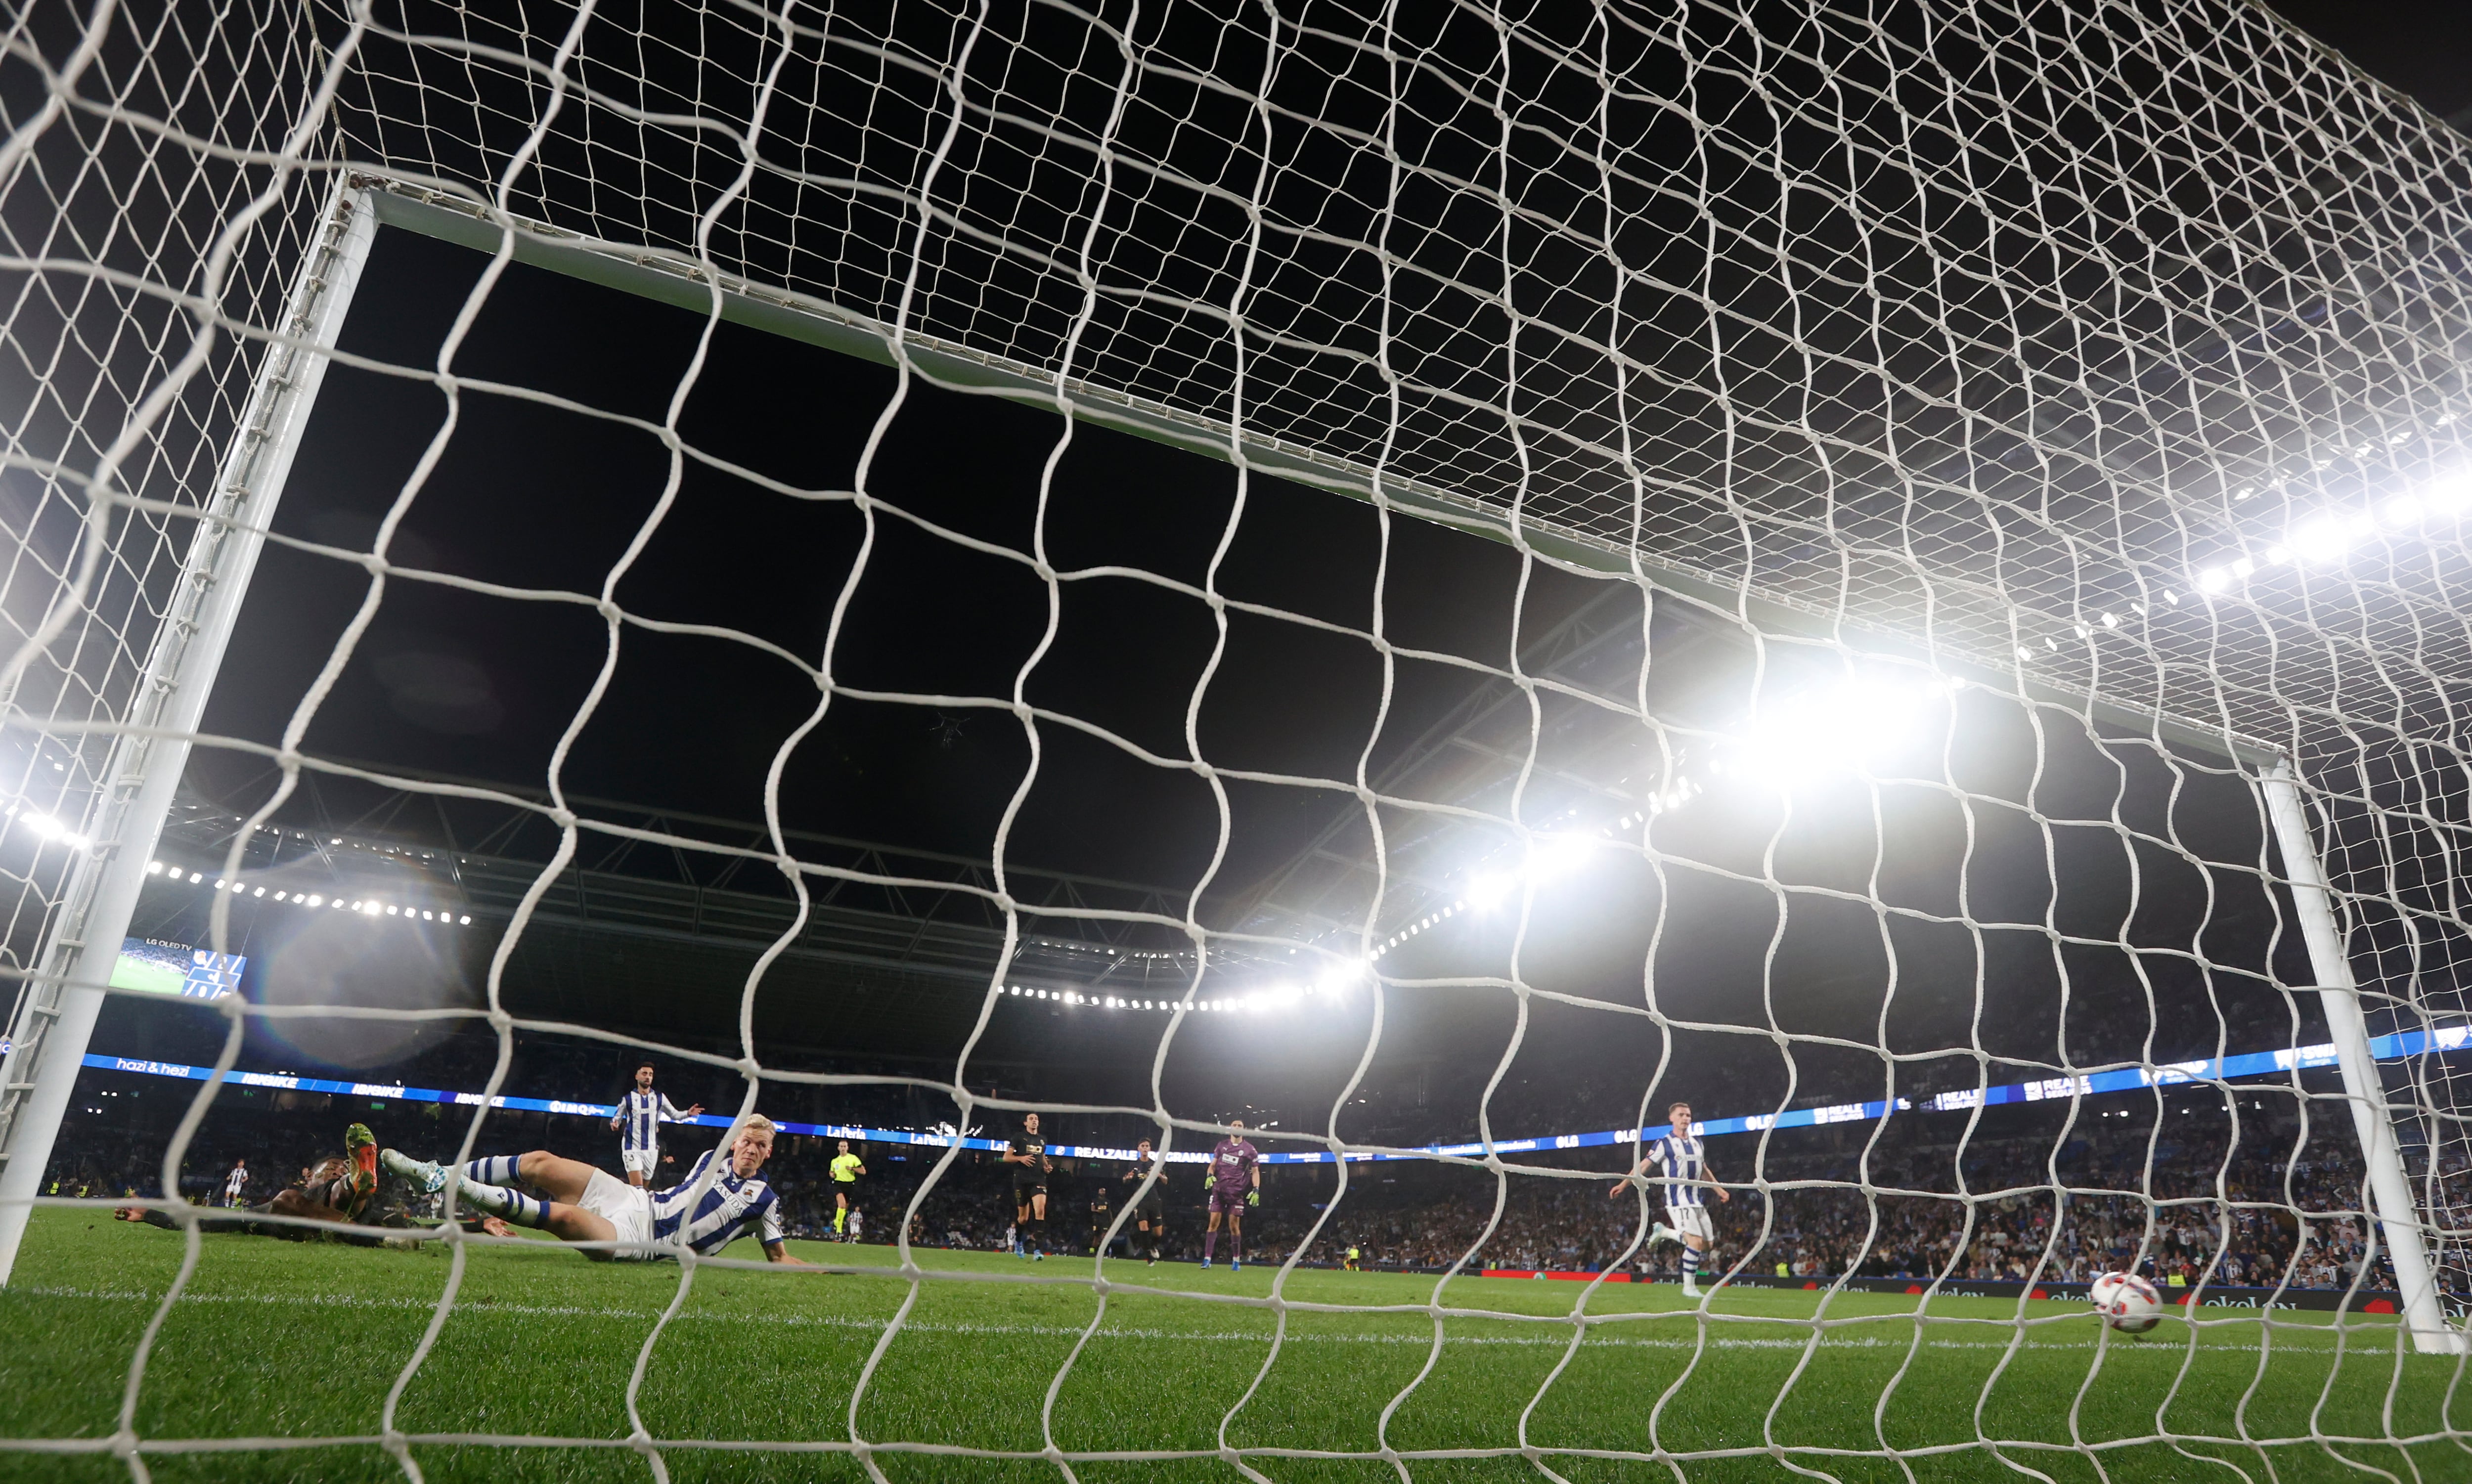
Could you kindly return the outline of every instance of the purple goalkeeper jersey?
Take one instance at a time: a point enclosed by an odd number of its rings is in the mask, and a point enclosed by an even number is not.
[[[1224,1194],[1240,1194],[1249,1189],[1251,1172],[1259,1159],[1258,1150],[1247,1140],[1232,1137],[1224,1139],[1212,1150],[1210,1177],[1215,1190]]]

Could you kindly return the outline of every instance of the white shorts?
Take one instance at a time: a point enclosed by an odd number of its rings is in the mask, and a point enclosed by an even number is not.
[[[1668,1207],[1664,1223],[1680,1235],[1698,1237],[1704,1242],[1713,1242],[1713,1223],[1705,1206],[1672,1205]]]
[[[577,1206],[608,1221],[615,1230],[616,1240],[647,1245],[652,1239],[652,1215],[648,1190],[632,1187],[603,1171],[595,1169]],[[655,1255],[648,1250],[614,1250],[607,1255],[618,1260],[646,1260]]]
[[[641,1173],[649,1176],[654,1173],[657,1156],[656,1149],[622,1149],[622,1168],[630,1173]]]

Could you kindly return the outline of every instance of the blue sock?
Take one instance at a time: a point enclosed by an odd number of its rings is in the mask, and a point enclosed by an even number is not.
[[[521,1184],[518,1172],[519,1156],[509,1155],[484,1158],[466,1163],[460,1167],[460,1175],[467,1182],[475,1181],[496,1186],[514,1187]]]
[[[1699,1251],[1686,1247],[1681,1260],[1683,1277],[1686,1283],[1695,1283],[1700,1270],[1701,1256]]]

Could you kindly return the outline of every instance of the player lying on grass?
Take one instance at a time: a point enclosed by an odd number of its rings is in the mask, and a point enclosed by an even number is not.
[[[241,1208],[239,1214],[198,1217],[198,1226],[204,1233],[273,1237],[297,1241],[327,1237],[369,1246],[394,1240],[364,1233],[321,1233],[297,1221],[343,1226],[360,1225],[408,1227],[417,1223],[399,1210],[378,1214],[371,1210],[379,1187],[376,1141],[365,1124],[353,1123],[345,1130],[345,1156],[324,1158],[302,1171],[300,1181],[265,1202]],[[116,1209],[116,1218],[179,1232],[186,1224],[168,1211],[135,1206]],[[510,1235],[493,1218],[481,1226],[494,1235]]]
[[[414,1159],[391,1148],[379,1154],[385,1169],[425,1190],[440,1193],[452,1186],[460,1202],[515,1225],[540,1230],[567,1242],[611,1244],[586,1248],[585,1256],[597,1260],[674,1259],[683,1247],[702,1256],[715,1256],[743,1234],[757,1233],[768,1261],[804,1266],[786,1252],[777,1195],[758,1174],[773,1149],[774,1125],[760,1116],[749,1116],[727,1150],[706,1150],[677,1185],[656,1192],[629,1185],[591,1166],[541,1150],[472,1161],[458,1168]]]

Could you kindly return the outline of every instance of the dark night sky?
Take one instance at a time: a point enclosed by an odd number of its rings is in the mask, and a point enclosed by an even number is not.
[[[2438,116],[2453,119],[2472,106],[2472,7],[2441,0],[2405,0],[2401,3],[2363,4],[2338,0],[2272,0],[2266,6],[2377,79],[2411,96]]]
[[[427,772],[535,784],[605,654],[605,625],[582,604],[521,601],[399,580],[306,738],[311,750]],[[650,434],[474,393],[440,463],[394,539],[396,561],[525,589],[593,593],[658,496],[668,463]],[[627,629],[613,686],[566,764],[571,789],[667,809],[755,820],[772,750],[812,710],[818,692],[796,667],[739,643]],[[849,503],[787,499],[688,462],[677,501],[615,595],[630,611],[657,620],[730,627],[815,660],[865,527]],[[1029,754],[1020,726],[1003,712],[840,698],[785,769],[782,808],[790,825],[982,857]],[[834,660],[839,681],[870,690],[1002,697],[1045,624],[1045,591],[1028,570],[881,519]],[[858,450],[894,386],[890,369],[725,324],[680,425],[687,440],[801,487],[848,489]],[[561,277],[519,266],[490,298],[456,369],[654,419],[693,348],[697,318]],[[1197,723],[1202,753],[1220,766],[1346,777],[1372,726],[1380,668],[1364,644],[1239,613]],[[1067,583],[1057,639],[1027,694],[1168,757],[1184,752],[1185,707],[1214,638],[1207,609],[1193,598],[1121,577]],[[1207,789],[1189,773],[1144,765],[1071,729],[1048,727],[1041,781],[1013,835],[1012,855],[1043,865],[1180,886],[1198,878],[1217,830]],[[1085,426],[1057,472],[1045,550],[1059,570],[1121,564],[1199,587],[1224,527],[1236,481],[1225,463]],[[951,530],[1026,549],[1040,464],[1060,425],[1046,412],[915,384],[875,463],[869,490]],[[330,374],[278,521],[287,535],[364,550],[445,410],[435,388],[341,366]],[[1259,477],[1219,578],[1228,596],[1353,626],[1370,624],[1378,523],[1369,506]],[[207,722],[211,729],[272,741],[365,594],[361,571],[328,557],[270,547]],[[1394,523],[1384,624],[1395,644],[1506,663],[1518,562],[1508,548],[1406,519]],[[391,229],[382,233],[345,339],[348,350],[404,365],[426,364],[483,260],[468,250]],[[1286,858],[1333,807],[1326,794],[1231,783],[1237,831],[1221,883],[1246,882]],[[1472,685],[1465,671],[1402,659],[1385,735],[1393,753]],[[1548,628],[1603,586],[1538,567],[1525,600],[1530,633]]]
[[[322,753],[448,774],[535,783],[603,661],[606,630],[592,609],[399,581],[306,741]],[[658,497],[669,465],[653,435],[475,393],[439,468],[395,539],[396,560],[516,588],[593,594]],[[817,689],[796,666],[737,642],[628,630],[612,686],[563,775],[575,791],[753,820],[773,750],[815,707]],[[865,529],[850,503],[786,499],[689,462],[677,500],[615,594],[628,610],[656,620],[734,628],[814,661]],[[791,825],[983,857],[1028,753],[1021,727],[1006,713],[840,698],[785,768],[783,813]],[[881,519],[833,664],[841,684],[920,695],[1003,697],[1045,624],[1045,592],[1028,569]],[[856,455],[893,385],[890,369],[725,325],[680,425],[687,440],[800,487],[850,489]],[[1372,723],[1380,669],[1363,644],[1239,614],[1198,721],[1203,755],[1225,766],[1346,777]],[[519,267],[492,297],[456,369],[655,420],[693,346],[694,317],[642,303],[611,315],[606,291]],[[1069,583],[1057,640],[1027,692],[1034,703],[1086,718],[1159,754],[1182,755],[1185,704],[1214,639],[1207,609],[1194,599],[1124,577]],[[1085,737],[1049,727],[1042,778],[1013,836],[1016,860],[1128,879],[1190,885],[1217,831],[1207,789],[1189,773],[1143,765]],[[1083,429],[1057,475],[1046,549],[1059,570],[1120,564],[1200,586],[1234,493],[1228,465],[1127,436]],[[877,459],[869,490],[951,530],[1026,549],[1040,462],[1059,425],[1045,412],[917,386]],[[329,377],[277,529],[312,540],[364,549],[445,409],[436,389],[341,367]],[[1227,595],[1360,627],[1369,623],[1376,518],[1359,504],[1258,478],[1220,580]],[[209,727],[272,738],[363,596],[364,577],[332,558],[270,548]],[[1505,663],[1516,560],[1505,547],[1399,521],[1385,616],[1393,642]],[[345,346],[400,364],[427,363],[482,259],[467,250],[392,230],[382,233]],[[1223,879],[1248,880],[1295,849],[1322,801],[1236,786],[1237,836]],[[1412,737],[1468,685],[1439,667],[1404,662],[1388,737]],[[1532,632],[1549,626],[1599,585],[1540,570],[1527,601]]]

